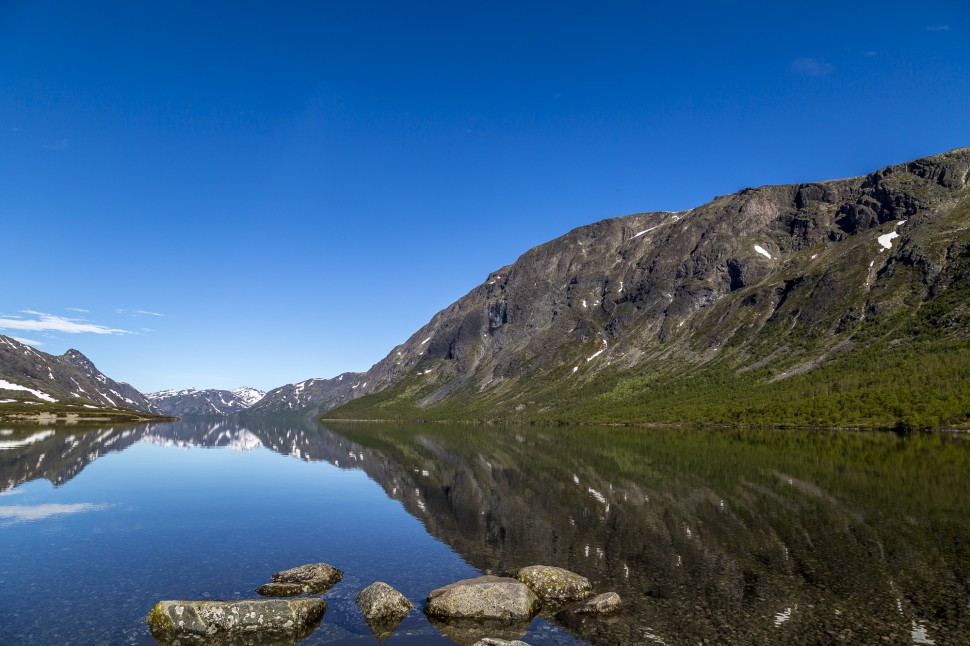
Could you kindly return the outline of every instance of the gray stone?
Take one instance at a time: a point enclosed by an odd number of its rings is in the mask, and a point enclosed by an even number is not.
[[[323,594],[343,578],[343,572],[337,568],[325,563],[313,563],[278,572],[272,576],[272,582],[277,583],[299,584],[302,588],[302,594]]]
[[[536,565],[523,568],[518,571],[516,578],[527,585],[543,602],[556,602],[560,603],[576,601],[586,598],[591,594],[592,586],[588,579],[570,571],[552,566]]]
[[[397,627],[414,606],[410,601],[391,586],[383,582],[376,582],[356,594],[356,600],[368,626],[378,641],[383,641],[393,635]]]
[[[472,646],[530,646],[526,643],[519,640],[510,640],[488,637],[475,642]]]
[[[290,643],[304,638],[316,629],[326,610],[326,603],[320,599],[259,599],[226,602],[222,601],[159,601],[149,613],[146,620],[154,638],[162,644],[256,644],[268,641]]]
[[[620,596],[614,592],[607,592],[588,599],[570,608],[564,612],[571,615],[607,615],[619,612],[622,608],[622,602]]]
[[[369,620],[383,620],[397,618],[403,618],[413,608],[413,604],[399,592],[389,585],[383,582],[376,582],[359,592],[356,596],[357,603],[364,617]]]
[[[526,585],[514,579],[494,576],[483,576],[477,578],[462,580],[437,589],[430,593],[424,608],[425,613],[430,616],[443,619],[462,618],[484,620],[511,620],[531,618],[539,608],[539,599]]]
[[[304,594],[304,588],[303,584],[293,583],[269,583],[263,585],[256,589],[257,593],[263,596],[272,597],[290,597]]]

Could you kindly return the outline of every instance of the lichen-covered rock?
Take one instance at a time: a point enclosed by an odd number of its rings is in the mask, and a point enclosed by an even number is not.
[[[570,615],[607,615],[619,612],[622,608],[622,602],[620,596],[615,592],[608,592],[597,595],[582,602],[563,612]]]
[[[149,613],[146,620],[154,638],[162,644],[259,643],[265,640],[283,640],[302,639],[316,629],[326,610],[326,603],[320,599],[261,599],[234,601],[159,601]]]
[[[255,590],[259,595],[270,597],[290,597],[304,594],[304,585],[297,583],[268,583],[261,586]]]
[[[518,571],[516,578],[527,586],[544,602],[557,602],[562,603],[575,601],[583,599],[591,594],[592,586],[588,579],[571,571],[552,566],[536,565],[523,568]]]
[[[403,618],[413,608],[413,604],[405,597],[391,586],[383,582],[376,582],[357,593],[356,598],[359,608],[366,619],[375,620],[384,620],[394,618]]]
[[[515,579],[492,576],[483,576],[477,578],[462,580],[434,590],[429,595],[423,611],[430,616],[444,619],[455,618],[509,620],[531,618],[539,608],[539,600],[529,587]]]
[[[472,646],[530,646],[526,643],[519,640],[507,640],[491,637],[487,637],[474,643]]]
[[[356,598],[359,607],[369,627],[376,638],[381,641],[390,637],[400,623],[413,607],[410,601],[391,586],[383,582],[376,582],[357,593]]]
[[[325,563],[313,563],[274,573],[271,580],[275,583],[300,584],[303,594],[323,594],[343,578],[343,572],[337,568]]]

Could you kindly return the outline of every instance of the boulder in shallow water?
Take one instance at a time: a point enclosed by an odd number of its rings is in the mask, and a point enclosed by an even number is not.
[[[607,592],[588,599],[560,613],[574,616],[581,615],[611,615],[619,612],[622,608],[622,601],[619,595],[615,592]]]
[[[341,581],[343,577],[343,572],[337,568],[325,563],[312,563],[275,573],[271,578],[274,583],[296,584],[302,586],[302,594],[322,594],[329,590],[332,586]]]
[[[413,607],[410,601],[391,586],[383,582],[376,582],[357,593],[356,598],[359,607],[369,627],[376,638],[381,641],[391,636],[396,628]]]
[[[356,598],[359,608],[366,619],[382,620],[395,618],[400,619],[407,615],[414,606],[409,600],[391,586],[383,582],[376,582],[357,593]]]
[[[589,596],[592,590],[592,585],[587,578],[567,570],[557,567],[541,565],[535,565],[520,569],[516,575],[517,579],[528,586],[543,602],[563,603],[581,600]]]
[[[530,646],[526,643],[519,640],[508,640],[490,637],[487,637],[476,642],[471,646]]]
[[[234,601],[159,601],[149,613],[146,622],[156,640],[165,645],[189,644],[237,644],[294,643],[306,637],[317,628],[326,610],[326,603],[320,599],[259,599]]]
[[[434,590],[429,594],[424,609],[427,615],[441,619],[463,618],[467,619],[510,620],[530,619],[539,609],[539,600],[529,587],[515,579],[488,575],[459,581]]]

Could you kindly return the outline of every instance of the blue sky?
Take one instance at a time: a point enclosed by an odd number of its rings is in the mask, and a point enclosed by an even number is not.
[[[628,213],[688,208],[748,186],[818,180],[860,174],[887,165],[970,144],[970,5],[961,0],[933,2],[705,3],[454,2],[0,2],[0,333],[33,340],[39,349],[56,354],[77,347],[109,375],[146,391],[178,387],[271,386],[368,368],[435,314],[529,248],[583,224]]]

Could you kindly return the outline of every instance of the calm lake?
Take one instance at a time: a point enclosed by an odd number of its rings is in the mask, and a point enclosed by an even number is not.
[[[468,633],[429,623],[420,609],[430,590],[455,580],[537,564],[559,565],[590,578],[596,592],[617,591],[626,604],[620,617],[562,625],[552,618],[535,618],[522,639],[531,644],[814,644],[823,643],[970,644],[970,439],[961,436],[821,431],[730,430],[331,424],[246,419],[92,429],[0,426],[0,644],[153,644],[143,618],[158,599],[246,599],[276,571],[321,560],[343,569],[346,578],[323,597],[330,604],[320,627],[305,644],[377,644],[357,608],[353,594],[378,579],[398,588],[417,607],[384,644],[449,644],[475,641]]]

